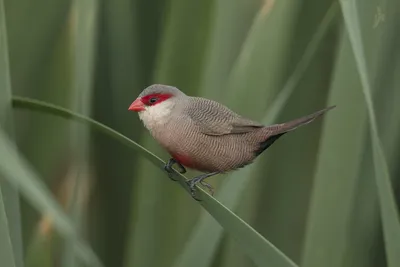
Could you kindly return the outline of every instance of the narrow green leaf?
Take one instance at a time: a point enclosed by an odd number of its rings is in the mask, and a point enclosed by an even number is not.
[[[398,212],[392,186],[387,164],[379,136],[374,107],[372,99],[372,88],[370,84],[370,79],[365,58],[365,51],[360,30],[358,9],[354,0],[340,0],[346,28],[348,32],[358,70],[360,77],[365,100],[367,107],[370,125],[371,135],[371,139],[373,150],[373,157],[376,183],[378,192],[385,244],[387,262],[390,267],[400,266],[400,235],[400,228]]]
[[[95,44],[97,29],[98,5],[97,0],[82,1],[78,0],[74,0],[71,8],[72,20],[72,27],[71,32],[73,59],[73,88],[72,109],[86,115],[90,115],[93,83]],[[73,188],[69,196],[68,211],[72,218],[77,229],[81,229],[80,232],[84,229],[83,218],[85,214],[82,200],[79,196],[86,195],[81,193],[87,190],[87,186],[81,186],[89,183],[89,132],[88,128],[77,127],[76,125],[72,125],[70,129],[71,133],[71,144],[73,156],[73,161],[70,167],[73,171],[73,175],[67,177],[66,179],[72,179]],[[66,241],[62,257],[62,265],[66,267],[76,266],[73,240]]]
[[[336,65],[330,91],[329,103],[334,103],[338,106],[336,112],[326,120],[322,133],[321,143],[319,151],[320,155],[317,160],[315,178],[310,201],[310,208],[307,222],[305,239],[303,247],[303,253],[301,266],[309,267],[322,265],[327,267],[344,266],[344,258],[350,249],[348,241],[350,237],[348,233],[352,231],[351,217],[354,212],[354,198],[356,194],[359,170],[363,152],[364,140],[365,125],[365,117],[361,92],[353,89],[349,92],[348,88],[358,89],[360,85],[355,64],[351,59],[351,52],[348,40],[344,35],[339,47]],[[336,129],[347,129],[347,131],[340,131]]]
[[[205,48],[209,37],[210,22],[210,18],[212,14],[214,3],[213,1],[197,1],[175,0],[170,0],[166,12],[167,16],[165,19],[163,37],[159,45],[159,52],[155,68],[152,79],[159,83],[167,83],[176,85],[178,87],[184,87],[191,86],[190,90],[194,90],[198,88],[199,81],[203,70]],[[185,23],[181,23],[184,19]]]
[[[11,85],[9,63],[9,59],[7,39],[7,33],[5,13],[4,6],[4,0],[0,0],[0,83],[1,81],[0,88],[0,122],[4,128],[6,120],[9,120],[8,116],[11,115],[10,110]]]
[[[138,138],[142,132],[139,127],[143,123],[138,119],[132,121],[132,112],[126,112],[126,108],[145,85],[146,76],[150,75],[148,68],[152,69],[153,60],[149,59],[148,54],[155,55],[153,48],[159,42],[147,40],[148,36],[156,37],[157,35],[153,25],[162,26],[158,21],[159,17],[157,11],[160,7],[157,1],[146,1],[115,0],[111,1],[101,1],[100,10],[98,38],[98,50],[96,54],[96,79],[94,88],[93,103],[94,110],[91,117],[97,119],[118,131],[134,139]],[[132,207],[132,197],[135,197],[134,186],[138,177],[134,175],[139,163],[138,156],[124,146],[115,145],[115,141],[97,132],[92,132],[91,154],[93,159],[92,163],[95,175],[95,186],[91,192],[93,196],[103,196],[90,200],[90,210],[93,215],[88,217],[90,227],[89,231],[94,248],[102,255],[105,266],[126,266],[124,262],[127,256],[131,256],[134,251],[129,242],[130,237],[129,230],[135,221],[130,218],[136,207]],[[146,12],[140,5],[147,5],[151,6],[151,12]],[[141,23],[144,19],[147,23]]]
[[[14,253],[12,245],[11,237],[8,222],[8,220],[4,204],[2,190],[0,190],[0,256],[2,260],[2,264],[6,265],[4,266],[16,267],[16,265],[14,257]]]
[[[296,266],[283,253],[278,250],[245,222],[217,200],[205,192],[202,188],[198,188],[198,197],[203,200],[198,203],[209,213],[210,213],[219,224],[226,229],[229,234],[239,241],[239,245],[241,245],[243,250],[260,266],[264,266],[267,262],[273,262],[282,266]],[[163,170],[164,162],[158,157],[128,138],[112,129],[102,124],[84,116],[75,113],[69,110],[50,104],[35,100],[18,97],[14,97],[13,100],[14,107],[35,110],[60,116],[66,118],[70,118],[83,123],[88,124],[94,128],[103,132],[139,152],[142,156],[146,158],[167,175]],[[190,191],[186,183],[186,177],[175,172],[174,176],[189,194]]]
[[[11,187],[9,183],[0,176],[0,259],[4,259],[4,264],[7,266],[12,266],[23,267],[23,257],[21,225],[20,204],[18,192],[16,189]],[[9,56],[5,9],[3,0],[0,0],[0,128],[3,128],[11,137],[13,133],[11,106],[11,83],[9,63]]]
[[[209,215],[202,215],[186,245],[184,250],[173,266],[183,267],[189,265],[199,267],[205,267],[210,265],[212,261],[214,253],[216,253],[218,245],[222,238],[223,230],[215,224],[215,222]],[[290,77],[284,87],[275,100],[262,121],[263,124],[268,125],[274,123],[281,112],[285,107],[287,101],[292,94],[310,63],[318,47],[326,32],[338,11],[338,7],[335,3],[328,11],[311,41],[308,45],[300,61],[296,67],[294,72]],[[242,198],[243,191],[247,186],[253,173],[261,163],[257,162],[244,169],[238,170],[225,178],[225,183],[221,184],[220,188],[215,197],[230,209],[235,210],[239,202]],[[272,260],[276,255],[277,250],[271,243],[271,249],[268,253],[264,252],[267,258],[271,259],[267,262],[272,266],[276,266],[280,263],[278,259]],[[288,258],[284,257],[289,265],[295,266],[295,264]],[[198,253],[198,247],[202,247],[202,253]],[[280,266],[284,266],[281,262]]]
[[[239,54],[231,69],[225,90],[230,93],[224,94],[224,102],[237,112],[247,117],[253,118],[260,117],[267,111],[267,107],[273,102],[289,73],[293,71],[293,66],[281,59],[290,52],[290,42],[298,11],[301,5],[301,1],[280,0],[282,1],[264,1],[255,17],[252,25],[248,32],[247,37],[243,44]],[[252,103],[251,108],[243,104],[247,102]],[[279,39],[273,41],[270,40],[279,34]]]
[[[249,29],[252,25],[254,17],[263,1],[258,0],[249,0],[245,1],[239,0],[217,0],[215,6],[212,19],[213,21],[212,30],[210,38],[210,43],[207,49],[206,58],[206,62],[202,79],[201,95],[216,100],[221,98],[228,89],[226,85],[231,70],[239,54],[248,33]]]
[[[9,1],[5,0],[6,8],[8,34],[13,88],[13,92],[24,93],[30,96],[36,96],[38,92],[44,92],[42,75],[46,72],[45,77],[47,81],[55,78],[55,76],[49,76],[49,72],[43,70],[49,65],[46,61],[52,53],[53,43],[54,38],[60,32],[60,28],[65,25],[67,14],[71,5],[70,0],[55,1],[39,0],[35,0],[34,5],[29,1]],[[58,87],[58,90],[53,90],[58,94],[55,98],[62,99],[63,95]],[[17,18],[24,18],[22,20]]]
[[[76,252],[83,261],[92,266],[102,266],[102,265],[97,257],[88,245],[79,237],[70,220],[65,214],[60,206],[41,180],[37,176],[29,165],[18,152],[7,136],[4,131],[0,130],[0,154],[2,158],[7,159],[0,161],[0,174],[10,182],[14,187],[19,189],[22,194],[30,201],[30,203],[44,214],[49,214],[52,218],[55,226],[64,237],[73,240]]]
[[[149,267],[163,265],[167,266],[172,263],[186,239],[186,233],[189,232],[200,209],[198,205],[185,200],[187,196],[168,179],[158,180],[159,171],[151,166],[145,159],[139,159],[134,177],[136,176],[132,201],[131,227],[125,265],[132,267],[138,266]],[[172,0],[167,2],[162,25],[163,31],[158,44],[156,61],[154,65],[153,76],[149,82],[174,85],[188,93],[194,93],[198,90],[205,60],[204,54],[208,44],[211,20],[215,3],[214,1],[200,1]],[[166,158],[166,151],[145,131],[140,143],[161,157]],[[139,129],[145,130],[141,122]],[[182,210],[186,211],[183,216]]]
[[[47,236],[43,235],[39,232],[36,232],[26,251],[25,262],[26,262],[25,267],[36,267],[38,266],[43,267],[53,267],[55,259],[54,254],[54,243],[52,239]]]

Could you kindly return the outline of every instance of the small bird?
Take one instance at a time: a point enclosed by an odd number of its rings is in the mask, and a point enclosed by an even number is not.
[[[213,187],[203,180],[217,174],[226,173],[248,165],[279,138],[286,133],[310,122],[336,106],[331,106],[306,116],[284,123],[266,126],[237,114],[225,106],[215,101],[206,98],[189,96],[175,87],[161,84],[154,84],[144,89],[133,103],[129,106],[128,110],[138,112],[140,118],[155,140],[172,156],[165,165],[164,169],[171,175],[173,165],[176,164],[182,174],[186,172],[185,167],[199,171],[204,173],[187,181],[192,197],[198,200],[195,196],[195,186],[199,183],[207,188],[213,194]]]

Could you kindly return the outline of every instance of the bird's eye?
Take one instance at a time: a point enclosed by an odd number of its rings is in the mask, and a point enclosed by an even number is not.
[[[158,99],[154,97],[150,99],[149,102],[150,103],[152,104],[155,103]]]

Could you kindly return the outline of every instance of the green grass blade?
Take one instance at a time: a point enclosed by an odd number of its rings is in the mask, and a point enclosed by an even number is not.
[[[211,215],[218,221],[221,226],[225,228],[230,235],[238,241],[242,248],[251,258],[255,262],[260,266],[264,266],[267,262],[273,262],[282,266],[295,266],[283,253],[276,249],[263,237],[259,234],[245,222],[217,200],[209,195],[202,189],[198,187],[198,197],[203,200],[199,204],[203,206],[206,210]],[[54,105],[35,100],[17,97],[13,97],[13,103],[16,108],[25,108],[31,110],[35,110],[60,116],[66,118],[70,118],[88,124],[96,129],[105,133],[126,145],[140,152],[141,155],[148,159],[161,170],[163,170],[164,162],[159,158],[136,143],[123,135],[100,123],[68,110]],[[186,183],[186,178],[176,172],[174,176],[189,194],[190,191]],[[271,247],[274,251],[271,254]]]
[[[214,2],[198,1],[191,2],[184,0],[170,0],[168,4],[162,37],[159,45],[157,63],[154,71],[152,80],[158,83],[167,83],[176,85],[178,88],[190,86],[190,90],[197,89],[203,68],[205,48],[209,37],[210,19],[213,10]],[[186,15],[192,14],[189,19]],[[176,42],[176,40],[182,40],[182,42]],[[181,22],[185,19],[185,23]]]
[[[38,267],[36,266],[45,267],[53,267],[55,260],[53,254],[54,244],[51,239],[48,239],[47,236],[44,236],[37,233],[31,242],[26,250],[26,267]]]
[[[0,259],[4,259],[4,264],[7,266],[12,266],[23,267],[23,250],[21,226],[20,204],[18,192],[16,189],[11,187],[9,183],[0,176]],[[11,106],[11,94],[12,96],[9,62],[8,40],[7,36],[6,17],[4,5],[4,1],[0,0],[0,128],[2,127],[11,137],[13,133]]]
[[[355,1],[350,0],[346,1],[340,0],[346,28],[348,32],[358,70],[360,77],[365,100],[367,107],[370,125],[372,146],[373,150],[373,157],[376,183],[378,192],[385,244],[386,254],[388,266],[392,267],[400,265],[400,235],[400,227],[397,208],[387,164],[379,136],[378,130],[372,97],[372,88],[370,84],[370,79],[367,68],[367,64],[365,58],[365,50],[362,40],[359,22],[359,15]]]
[[[200,219],[189,240],[185,246],[185,250],[173,266],[177,266],[181,267],[189,265],[199,267],[205,267],[210,265],[217,247],[222,237],[223,232],[221,228],[216,226],[214,221],[210,216],[203,215]],[[262,121],[263,124],[268,125],[274,123],[281,112],[285,107],[286,102],[292,94],[318,48],[319,44],[338,11],[338,7],[335,3],[329,10],[320,25],[317,31],[308,45],[300,61],[296,67],[294,72],[290,77],[282,90],[266,114],[268,115]],[[251,177],[253,173],[261,162],[256,162],[244,169],[239,170],[225,178],[225,183],[220,186],[222,188],[216,193],[216,198],[229,208],[234,210],[241,199],[243,191],[248,185],[250,179],[245,177]],[[274,255],[276,249],[271,243],[271,248],[270,255]],[[293,265],[295,265],[290,259],[286,258],[286,261]],[[203,247],[201,254],[197,252],[199,247]],[[270,262],[271,266],[274,266],[273,261]]]
[[[217,0],[215,4],[215,10],[213,14],[213,25],[210,38],[210,43],[207,49],[206,58],[206,62],[202,79],[201,95],[216,100],[220,99],[228,89],[226,85],[229,74],[245,40],[254,17],[259,8],[262,3],[258,0],[249,0],[245,1],[239,0]]]
[[[62,209],[43,183],[35,174],[29,165],[18,153],[15,147],[4,132],[0,130],[0,154],[2,158],[7,158],[7,161],[0,161],[0,174],[6,178],[15,188],[19,188],[20,192],[30,201],[30,203],[44,214],[49,214],[52,218],[55,226],[62,235],[67,238],[71,238],[74,242],[76,251],[81,259],[90,266],[103,266],[89,246],[82,241],[73,226],[69,218],[63,213]]]
[[[47,64],[46,61],[52,53],[53,43],[53,39],[60,33],[60,28],[64,25],[71,1],[50,2],[46,0],[37,0],[33,6],[31,2],[17,1],[9,1],[5,0],[6,5],[8,36],[10,51],[10,57],[12,76],[13,92],[24,93],[32,97],[38,95],[36,94],[44,89],[39,87],[44,85],[39,81]],[[46,79],[53,79],[56,77],[46,72]],[[60,90],[53,90],[58,93],[58,98],[63,96]],[[20,17],[25,19],[19,21]]]
[[[127,137],[107,126],[94,120],[82,115],[76,113],[68,109],[52,104],[42,101],[24,97],[12,96],[12,104],[14,108],[25,109],[42,112],[43,113],[48,113],[56,116],[74,120],[79,122],[84,123],[89,125],[95,129],[117,140],[123,144],[133,149],[138,152],[144,151],[143,156],[155,164],[160,164],[162,160],[154,154],[149,151],[142,146]]]
[[[301,5],[300,1],[284,1],[265,1],[256,15],[238,56],[232,67],[225,89],[228,93],[224,95],[224,102],[229,103],[229,106],[237,112],[247,117],[253,118],[260,117],[266,112],[268,106],[273,102],[289,73],[293,71],[293,66],[288,64],[288,62],[281,59],[290,52],[290,40],[295,23],[296,16]],[[279,35],[279,41],[270,42],[272,38]],[[251,108],[242,103],[251,102]]]
[[[360,86],[355,64],[350,60],[351,54],[348,39],[344,37],[339,48],[336,66],[331,86],[331,93],[328,102],[337,104],[337,110],[327,120],[322,133],[320,152],[316,166],[315,180],[311,197],[301,266],[318,266],[322,265],[328,267],[343,266],[346,252],[350,250],[347,241],[352,230],[351,219],[354,207],[353,199],[356,193],[358,176],[364,144],[363,140],[365,129],[365,117],[361,92],[355,89],[349,92],[348,88],[358,89]],[[347,129],[347,131],[337,131],[337,129]],[[349,137],[348,131],[352,133]]]
[[[12,114],[10,112],[11,102],[10,104],[11,98],[11,83],[10,76],[8,47],[6,22],[4,6],[4,0],[0,0],[0,83],[0,97],[0,122],[2,126],[6,128],[6,122],[12,118],[8,117]]]
[[[139,119],[132,120],[132,112],[126,112],[126,108],[145,85],[146,78],[149,74],[148,68],[152,69],[152,61],[147,54],[155,55],[153,48],[157,41],[148,41],[148,36],[157,36],[153,25],[159,25],[158,21],[159,17],[155,10],[160,8],[156,1],[142,1],[118,0],[116,1],[105,1],[100,4],[101,12],[99,19],[98,48],[96,62],[96,79],[94,88],[92,117],[135,140],[139,137],[142,131],[138,130],[142,123]],[[131,216],[132,197],[136,180],[135,171],[138,165],[137,156],[124,146],[116,145],[114,140],[97,132],[92,132],[91,154],[93,159],[92,163],[95,175],[95,186],[91,192],[94,197],[90,203],[90,211],[95,211],[96,216],[88,216],[90,228],[89,230],[94,249],[103,255],[103,261],[106,266],[124,266],[126,255],[132,256],[134,250],[129,244],[129,229],[134,223]],[[145,12],[140,4],[151,6],[151,12]],[[138,23],[144,19],[147,23]],[[118,157],[110,157],[110,155],[118,155]],[[118,231],[110,231],[110,229],[118,229]]]
[[[2,191],[1,187],[0,194],[0,256],[2,260],[2,264],[6,265],[4,266],[16,267],[15,256],[12,243],[9,227],[7,214],[5,208]]]
[[[89,115],[91,110],[91,103],[93,83],[95,44],[97,29],[98,5],[97,0],[92,0],[86,1],[74,0],[71,8],[72,22],[71,32],[73,59],[73,88],[72,109],[82,114]],[[80,127],[74,125],[70,128],[71,134],[71,144],[73,156],[73,160],[70,168],[75,170],[65,179],[70,179],[73,186],[68,198],[67,210],[74,222],[76,228],[83,232],[84,226],[84,201],[80,198],[88,188],[84,185],[89,183],[90,176],[89,165],[89,155],[90,133],[88,128]],[[76,266],[73,240],[67,240],[64,247],[62,258],[62,266],[69,267]]]
[[[164,265],[169,266],[180,252],[186,237],[186,233],[189,232],[200,209],[198,205],[187,200],[187,195],[167,179],[158,180],[159,170],[151,166],[144,158],[136,160],[135,182],[131,200],[132,210],[130,233],[126,256],[125,265],[131,267],[140,266],[147,267]],[[195,93],[198,88],[205,60],[204,54],[208,43],[211,22],[210,18],[213,13],[215,1],[200,1],[172,0],[166,2],[166,8],[163,13],[163,30],[157,46],[157,55],[153,70],[153,75],[148,83],[161,83],[174,85],[188,93]],[[148,133],[140,121],[140,129],[144,131],[140,143],[161,157],[166,158],[167,154]],[[148,31],[148,27],[144,26],[144,30]]]

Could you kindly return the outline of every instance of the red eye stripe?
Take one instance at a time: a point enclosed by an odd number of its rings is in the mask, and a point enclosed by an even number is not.
[[[145,105],[151,106],[162,102],[172,97],[172,94],[154,93],[155,94],[150,94],[142,97],[141,100]],[[155,98],[155,102],[154,100]]]

